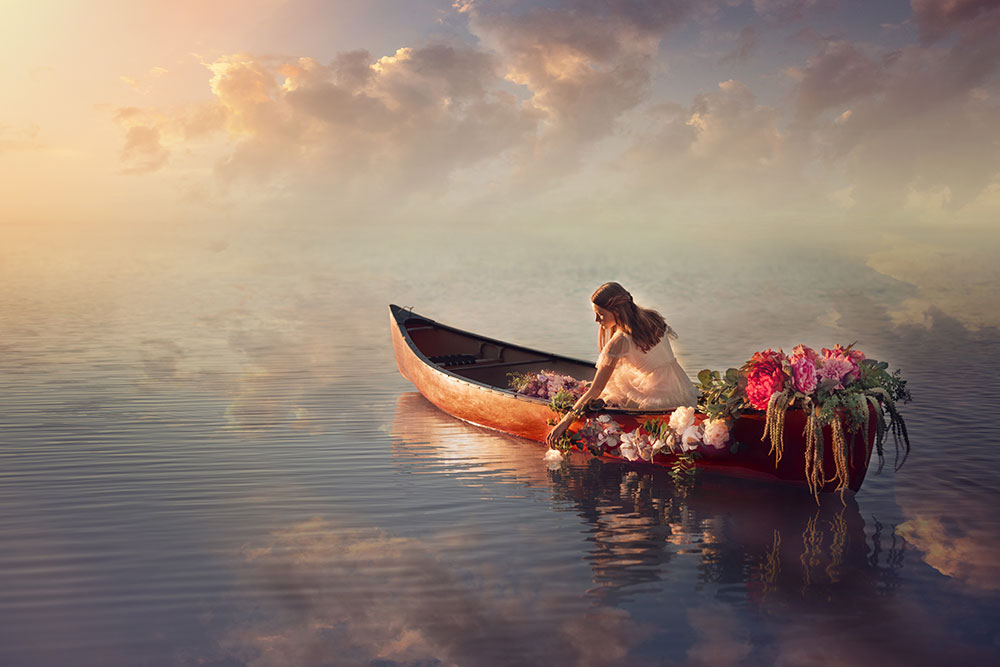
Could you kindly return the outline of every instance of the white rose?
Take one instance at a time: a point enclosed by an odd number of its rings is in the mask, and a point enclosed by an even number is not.
[[[638,448],[630,441],[623,440],[620,447],[620,452],[622,456],[630,461],[636,461],[639,457]]]
[[[702,427],[693,425],[685,429],[681,438],[681,446],[684,451],[694,451],[702,441],[703,435]]]
[[[564,457],[560,451],[555,449],[549,449],[544,456],[543,459],[547,466],[551,470],[556,470],[562,465]]]
[[[729,438],[729,428],[724,420],[719,419],[710,421],[705,427],[704,432],[704,443],[717,449],[723,449]]]
[[[677,433],[682,433],[694,424],[695,418],[693,407],[683,406],[676,409],[671,415],[669,421],[669,427]]]

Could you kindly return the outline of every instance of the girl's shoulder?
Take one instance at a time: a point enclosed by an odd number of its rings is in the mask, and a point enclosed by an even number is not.
[[[617,330],[611,337],[605,345],[603,352],[606,357],[618,357],[625,356],[633,348],[633,343],[630,335],[626,332],[622,330]]]

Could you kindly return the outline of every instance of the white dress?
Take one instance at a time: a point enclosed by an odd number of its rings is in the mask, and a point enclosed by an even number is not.
[[[628,409],[666,410],[682,406],[696,406],[697,393],[692,383],[676,359],[665,334],[657,344],[644,353],[625,331],[618,330],[601,350],[597,365],[598,370],[613,359],[618,359],[611,376],[600,396],[607,404]]]

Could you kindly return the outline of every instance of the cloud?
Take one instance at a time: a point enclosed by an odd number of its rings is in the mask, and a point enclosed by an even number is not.
[[[820,52],[810,57],[805,67],[793,73],[799,81],[797,87],[796,109],[799,118],[811,120],[828,108],[838,108],[860,97],[866,96],[880,89],[880,77],[882,73],[879,64],[863,54],[852,44],[839,40],[831,40],[826,42]]]
[[[133,76],[123,75],[119,77],[121,81],[138,93],[142,94],[150,91],[153,82],[157,79],[170,72],[165,68],[156,66],[149,69],[144,75],[138,76]]]
[[[720,603],[710,603],[689,609],[687,613],[689,623],[696,637],[694,644],[687,651],[687,664],[696,665],[735,665],[749,657],[753,648],[749,632],[737,614],[729,607]]]
[[[867,265],[883,274],[919,287],[919,294],[891,314],[899,322],[925,322],[928,315],[927,309],[934,303],[942,311],[968,325],[978,327],[1000,327],[1000,301],[995,288],[1000,276],[995,260],[999,249],[997,239],[977,235],[972,239],[949,230],[939,233],[925,232],[920,240],[893,235],[886,235],[880,248],[870,253],[867,259]]]
[[[639,104],[644,98],[661,39],[668,31],[681,25],[693,12],[695,3],[675,1],[635,3],[622,0],[588,0],[584,2],[562,3],[556,9],[539,2],[522,2],[496,7],[488,2],[465,3],[464,8],[470,18],[470,29],[486,46],[501,55],[506,79],[527,89],[530,104],[544,119],[537,144],[523,158],[530,179],[539,173],[567,173],[575,167],[582,151],[610,134],[621,115]]]
[[[220,641],[223,651],[242,662],[263,665],[312,664],[335,655],[339,664],[370,664],[374,661],[457,664],[610,664],[624,658],[639,635],[627,611],[593,606],[590,601],[578,596],[568,597],[543,585],[529,591],[511,592],[509,582],[496,580],[487,572],[457,572],[427,541],[392,536],[376,529],[346,530],[320,518],[296,524],[245,550],[248,576],[254,578],[253,589],[271,593],[244,623],[233,626]],[[547,624],[553,606],[570,621],[560,625]],[[567,613],[567,604],[579,607]]]
[[[725,191],[729,197],[771,198],[776,188],[786,191],[790,184],[800,180],[800,159],[788,134],[780,128],[781,114],[776,108],[759,104],[753,91],[741,81],[731,80],[719,83],[716,91],[699,93],[689,106],[666,104],[652,109],[654,128],[651,133],[639,137],[618,162],[618,166],[634,176],[635,185],[645,190],[656,189],[661,195],[670,196],[700,194],[704,195]]]
[[[133,106],[115,108],[114,120],[124,131],[124,140],[120,155],[120,159],[123,166],[122,172],[128,174],[146,174],[164,169],[176,147],[189,148],[189,142],[200,139],[215,132],[223,126],[223,115],[220,108],[207,104],[197,104],[177,109],[145,109]]]
[[[990,523],[981,516],[970,517],[939,513],[923,514],[918,510],[915,516],[897,527],[896,532],[922,553],[924,561],[939,572],[960,582],[965,586],[976,591],[994,592],[1000,590],[1000,568],[996,556],[999,545]]]
[[[624,0],[464,2],[455,2],[456,15],[470,33],[469,43],[452,39],[399,48],[381,56],[362,50],[346,51],[329,60],[233,53],[205,60],[212,98],[203,103],[176,108],[118,109],[124,136],[121,158],[128,174],[170,170],[188,177],[186,192],[210,191],[190,180],[210,171],[223,192],[246,193],[261,200],[306,202],[309,196],[336,202],[342,208],[448,201],[484,206],[542,192],[556,199],[581,192],[663,205],[665,193],[705,198],[724,191],[733,205],[766,206],[766,211],[830,211],[829,202],[839,202],[838,211],[901,218],[941,210],[953,214],[980,200],[999,179],[991,151],[981,149],[998,141],[996,72],[1000,56],[1000,12],[973,10],[971,4],[938,13],[957,37],[947,45],[916,43],[891,51],[844,37],[828,38],[813,30],[818,46],[811,55],[775,68],[788,74],[788,95],[775,94],[768,81],[722,81],[716,88],[679,95],[661,84],[676,55],[669,38],[688,24],[721,20],[692,1],[632,3]],[[754,59],[761,44],[757,26],[748,23],[732,30],[721,65]],[[801,17],[820,2],[758,0],[752,7],[760,16]],[[917,3],[919,17],[931,11]]]
[[[757,50],[759,39],[758,31],[754,26],[751,25],[741,28],[735,39],[736,43],[732,50],[720,59],[720,64],[730,64],[744,62],[748,60],[753,53]]]
[[[14,127],[0,123],[0,155],[9,152],[15,151],[36,150],[44,146],[38,141],[38,136],[40,132],[40,127],[36,124],[23,125],[19,127]]]
[[[790,21],[800,19],[804,16],[807,11],[820,4],[820,0],[753,0],[753,7],[757,14],[766,16],[770,16],[780,21]]]
[[[511,94],[502,90],[494,56],[463,45],[438,43],[416,48],[401,48],[392,55],[376,59],[363,51],[346,52],[325,64],[311,58],[281,59],[242,54],[226,55],[205,63],[211,74],[212,102],[177,110],[120,109],[116,119],[128,128],[122,157],[133,171],[151,171],[163,166],[170,151],[163,142],[165,135],[210,154],[222,138],[222,152],[216,156],[216,172],[225,183],[266,183],[289,179],[301,185],[330,186],[341,189],[382,187],[404,192],[445,187],[452,173],[501,156],[507,151],[526,142],[534,133],[537,119]]]
[[[153,126],[136,124],[128,127],[125,138],[125,142],[121,152],[122,161],[126,165],[123,172],[133,174],[147,173],[158,170],[165,165],[171,153],[161,144],[161,137],[160,128]]]
[[[790,70],[796,77],[796,117],[802,131],[812,134],[819,149],[814,159],[841,174],[841,186],[854,186],[850,196],[865,210],[885,214],[902,211],[913,195],[947,190],[937,206],[955,212],[979,198],[997,177],[995,154],[981,147],[1000,141],[1000,129],[993,120],[1000,109],[994,82],[1000,58],[1000,42],[994,38],[1000,28],[1000,12],[964,28],[955,43],[946,50],[936,46],[914,45],[882,55],[865,53],[859,46],[840,40],[826,40],[803,68]]]
[[[984,14],[988,14],[1000,10],[1000,4],[995,0],[911,0],[911,9],[921,37],[926,42],[932,42],[941,39],[958,27],[978,19]]]

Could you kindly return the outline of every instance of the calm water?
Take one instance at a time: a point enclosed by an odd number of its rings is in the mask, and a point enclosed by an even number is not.
[[[12,235],[0,257],[0,665],[736,664],[982,664],[1000,659],[1000,437],[993,421],[1000,412],[1000,335],[992,330],[971,331],[939,310],[911,325],[897,316],[915,288],[875,273],[848,251],[811,252],[785,246],[749,256],[653,236],[639,248],[527,229],[522,244],[502,248],[491,231],[379,230],[302,233],[178,229],[156,237],[114,234],[50,240]],[[665,314],[681,335],[677,350],[688,372],[737,365],[762,347],[859,341],[859,348],[904,370],[916,399],[904,408],[915,451],[900,472],[870,473],[861,492],[843,504],[834,496],[817,506],[803,493],[705,475],[691,488],[677,488],[666,475],[576,456],[559,472],[544,469],[541,446],[470,426],[434,410],[396,371],[389,344],[387,303],[395,302],[464,328],[577,357],[595,358],[596,335],[587,298],[597,283],[616,278]]]

